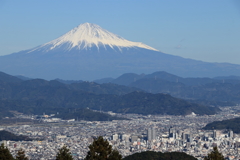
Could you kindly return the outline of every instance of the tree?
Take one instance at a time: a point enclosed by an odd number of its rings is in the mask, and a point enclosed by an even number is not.
[[[113,146],[109,145],[108,141],[103,139],[101,136],[94,140],[94,141],[89,147],[90,150],[85,158],[85,160],[122,160],[122,156],[121,155],[116,149],[112,149],[112,147]]]
[[[12,155],[8,149],[9,148],[5,147],[3,143],[2,143],[0,147],[0,160],[14,160],[13,156]]]
[[[215,147],[217,146],[213,147],[213,151],[212,152],[208,154],[208,156],[203,159],[205,160],[225,160],[223,155],[221,155],[223,154],[219,152],[217,147]]]
[[[19,149],[21,150],[18,150],[16,157],[16,160],[28,160],[28,159],[25,155],[25,151],[23,149]]]
[[[57,160],[73,160],[73,158],[70,151],[67,147],[67,146],[64,145],[61,149],[60,148],[57,154],[56,159]]]

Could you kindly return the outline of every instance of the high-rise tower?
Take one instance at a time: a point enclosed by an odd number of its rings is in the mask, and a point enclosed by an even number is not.
[[[156,133],[155,128],[149,128],[147,132],[147,137],[148,141],[155,140],[156,138]]]

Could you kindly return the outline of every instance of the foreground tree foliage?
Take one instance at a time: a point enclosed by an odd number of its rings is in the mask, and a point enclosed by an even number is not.
[[[28,160],[28,159],[25,155],[25,151],[22,149],[21,149],[17,152],[16,159],[17,160]]]
[[[90,150],[87,155],[85,159],[86,160],[122,160],[122,157],[118,151],[114,149],[113,151],[111,144],[110,146],[108,142],[108,141],[103,139],[101,136],[94,140],[94,141],[89,147]]]
[[[166,153],[150,151],[145,151],[147,152],[142,152],[133,154],[128,156],[123,159],[124,160],[197,160],[196,158],[192,156],[182,152],[166,152]]]
[[[217,147],[213,147],[213,151],[212,152],[208,154],[208,156],[203,159],[205,160],[225,160],[223,155],[221,155],[223,154],[219,152]]]
[[[222,154],[222,153],[219,152],[217,148],[218,147],[213,147],[213,151],[210,153],[209,153],[207,157],[204,157],[204,160],[225,160]]]
[[[57,154],[56,159],[57,160],[73,160],[73,158],[70,151],[67,147],[67,146],[64,145],[61,149],[60,148]]]
[[[7,147],[5,147],[3,143],[2,143],[0,147],[0,160],[14,160],[14,159]]]

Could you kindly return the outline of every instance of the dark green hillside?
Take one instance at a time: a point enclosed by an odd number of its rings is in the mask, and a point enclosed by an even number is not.
[[[2,72],[0,72],[0,82],[12,83],[21,82],[22,80],[14,76],[12,76]]]
[[[0,132],[0,141],[6,140],[17,141],[30,141],[31,139],[29,137],[21,135],[18,136],[10,132],[3,130],[1,131]]]
[[[136,153],[132,155],[128,156],[122,159],[125,160],[197,160],[196,158],[192,156],[182,152],[168,152],[164,153],[151,151],[145,151],[147,152]]]
[[[36,101],[34,102],[17,100],[13,100],[9,102],[8,101],[0,100],[0,119],[7,117],[13,117],[14,115],[15,114],[11,111],[16,111],[27,114],[34,114],[39,115],[44,113],[46,114],[56,114],[57,115],[54,117],[65,119],[65,120],[72,119],[78,120],[97,121],[107,121],[118,120],[122,120],[125,118],[121,118],[107,114],[98,112],[95,112],[89,109],[75,108],[69,107],[71,108],[65,107],[59,107],[50,105],[50,103],[42,101]],[[60,113],[58,114],[55,113]]]
[[[142,79],[141,79],[135,82],[130,84],[131,87],[141,88],[141,89],[150,93],[166,93],[170,94],[170,93],[174,95],[178,95],[179,93],[183,93],[183,90],[186,89],[184,84],[182,83],[178,83],[165,80],[161,79],[150,78],[144,79],[146,78]]]
[[[202,100],[213,101],[236,102],[236,103],[240,102],[240,81],[232,83],[227,83],[217,82],[202,84],[200,84],[205,82],[203,82],[199,82],[199,85],[187,85],[182,82],[173,82],[160,79],[150,78],[148,79],[141,79],[137,81],[130,84],[129,86],[139,88],[145,91],[152,93],[167,93],[175,97],[186,99]],[[191,84],[196,83],[194,79],[185,79],[186,81],[189,80]],[[205,83],[207,81],[210,79],[206,79]]]
[[[0,83],[0,110],[2,110],[0,116],[11,116],[10,110],[16,111],[29,114],[41,114],[45,113],[48,114],[68,110],[69,108],[80,109],[87,108],[95,110],[111,111],[121,113],[155,114],[185,115],[194,112],[197,114],[215,114],[219,109],[217,108],[209,107],[188,102],[184,100],[178,99],[166,94],[156,94],[146,93],[138,91],[133,91],[136,89],[117,85],[115,84],[104,84],[100,85],[95,83],[91,83],[87,82],[67,85],[55,80],[51,81],[48,81],[40,79],[35,79],[14,83]]]
[[[229,102],[240,103],[240,80],[235,76],[226,77],[212,78],[202,77],[204,78],[184,78],[162,71],[158,71],[160,72],[155,72],[151,74],[144,75],[144,74],[140,75],[131,73],[127,74],[123,74],[123,75],[111,81],[111,83],[121,84],[126,86],[138,88],[150,93],[166,93],[178,98],[195,100],[199,100],[216,102]]]
[[[222,130],[224,129],[231,130],[235,133],[239,134],[240,132],[240,118],[236,118],[227,120],[220,121],[216,121],[208,124],[202,129],[209,130],[215,129],[218,130]]]
[[[194,112],[201,115],[206,114],[213,114],[220,110],[219,109],[214,107],[208,107],[201,105],[190,103],[184,100],[178,99],[166,94],[154,94],[139,92],[134,92],[129,94],[121,96],[120,99],[120,103],[116,104],[115,110],[119,112],[131,113],[146,114],[159,114],[180,115],[185,115]]]
[[[114,84],[112,83],[108,83],[100,84],[93,82],[83,82],[81,83],[74,83],[69,85],[69,88],[75,90],[80,90],[90,92],[96,94],[110,94],[121,95],[133,92],[134,91],[142,91],[141,89],[133,88],[134,87],[129,87],[121,85]]]
[[[229,106],[236,106],[237,104],[233,102],[223,101],[215,101],[205,100],[200,99],[196,100],[187,100],[192,103],[202,104],[200,105],[215,106],[222,106],[220,107]]]
[[[95,121],[107,121],[118,120],[122,120],[125,118],[121,118],[109,115],[109,114],[102,113],[90,110],[91,109],[64,109],[66,110],[61,110],[58,115],[57,115],[54,117],[65,119],[65,120],[72,119],[78,120]]]
[[[45,96],[43,93],[38,93],[40,98],[38,100],[36,95],[32,95],[30,99],[26,99],[27,97],[21,100],[2,100],[0,106],[1,110],[7,113],[3,116],[9,116],[8,110],[14,110],[25,113],[30,114],[41,114],[45,113],[48,114],[68,110],[68,108],[88,108],[96,110],[110,111],[122,113],[127,113],[150,114],[160,114],[181,115],[185,115],[194,112],[197,114],[213,114],[220,109],[212,107],[208,107],[201,105],[190,103],[186,101],[179,99],[174,98],[169,95],[159,94],[154,94],[138,92],[134,92],[123,96],[105,95],[97,95],[88,93],[84,93],[76,92],[73,93],[67,90],[60,89],[55,91],[55,94],[53,91]],[[52,96],[49,95],[52,94]]]
[[[239,102],[240,100],[240,83],[236,84],[226,83],[210,83],[203,86],[196,88],[195,89],[194,93],[194,97],[201,97],[201,99],[209,100],[213,101],[217,101],[234,102]]]
[[[7,102],[0,107],[5,108],[7,104],[12,103],[11,109],[16,109],[21,112],[22,111],[37,114],[41,114],[44,112],[46,113],[57,109],[64,108],[85,108],[87,107],[91,109],[100,110],[100,108],[105,111],[121,112],[126,113],[153,114],[161,114],[182,115],[189,114],[192,112],[199,114],[212,114],[216,113],[217,109],[196,104],[193,104],[183,100],[171,97],[170,95],[160,94],[154,94],[139,92],[135,92],[127,94],[121,96],[113,95],[98,95],[82,91],[71,90],[64,85],[58,82],[54,81],[33,80],[31,81],[26,81],[21,85],[16,85],[8,90],[2,96],[7,96]]]
[[[11,117],[15,116],[11,113],[11,110],[20,110],[19,105],[15,102],[10,101],[6,100],[0,100],[0,119],[7,117]]]

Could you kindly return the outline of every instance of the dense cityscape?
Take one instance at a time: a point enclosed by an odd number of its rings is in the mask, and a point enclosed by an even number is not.
[[[239,105],[235,107],[230,107],[220,108],[223,110],[219,114],[199,116],[193,113],[187,116],[153,115],[144,116],[135,114],[118,114],[117,116],[128,118],[130,120],[98,121],[77,121],[73,120],[65,121],[58,119],[49,117],[49,118],[40,119],[41,123],[32,125],[30,124],[21,125],[17,124],[9,126],[1,126],[1,130],[6,130],[18,135],[25,135],[38,140],[32,141],[2,141],[9,149],[13,155],[21,148],[25,150],[26,155],[31,159],[48,159],[50,160],[55,158],[59,148],[60,148],[65,144],[69,147],[72,154],[75,159],[84,159],[88,151],[88,147],[93,141],[94,137],[102,136],[109,141],[109,143],[121,153],[123,157],[138,152],[149,151],[171,152],[175,151],[180,152],[184,152],[199,159],[203,159],[212,149],[212,147],[217,145],[222,154],[229,159],[239,159],[238,153],[240,142],[240,136],[234,133],[230,130],[226,131],[212,130],[201,130],[205,125],[210,122],[222,120],[239,117],[240,115],[236,113],[240,110]],[[27,118],[36,119],[36,116],[19,115],[23,118]],[[47,114],[41,117],[48,117]],[[110,112],[109,114],[115,114]]]

